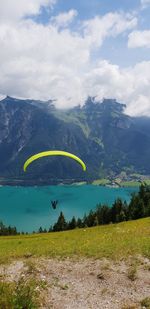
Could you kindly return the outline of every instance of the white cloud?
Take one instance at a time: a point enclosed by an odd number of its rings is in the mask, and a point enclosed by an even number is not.
[[[67,12],[61,13],[58,15],[52,18],[51,20],[56,27],[67,27],[73,20],[77,15],[78,14],[77,11],[72,9],[73,10],[71,10]]]
[[[126,113],[130,114],[132,116],[150,116],[150,99],[147,97],[141,94],[139,94],[139,95],[136,99],[136,100],[131,101],[129,105],[127,106]]]
[[[126,112],[131,115],[136,116],[141,114],[150,116],[150,73],[150,62],[142,62],[132,67],[124,69],[120,69],[119,66],[113,65],[107,61],[100,61],[86,76],[85,82],[85,86],[88,90],[88,94],[91,96],[97,95],[97,100],[102,100],[103,97],[110,98],[116,98],[120,102],[127,104]]]
[[[129,34],[128,45],[129,49],[130,48],[145,47],[150,48],[150,30],[146,30],[142,31],[134,31]]]
[[[115,37],[120,34],[126,31],[134,28],[137,24],[137,18],[131,15],[122,13],[109,13],[105,15],[101,17],[102,16],[97,16],[94,18],[90,20],[88,20],[83,23],[84,35],[90,44],[95,44],[93,45],[101,46],[105,38],[111,36]]]
[[[141,5],[143,9],[148,8],[146,7],[150,6],[150,0],[141,0]]]
[[[28,15],[35,15],[40,13],[40,8],[43,6],[51,8],[50,7],[57,1],[53,0],[0,0],[0,22],[10,22],[18,20]]]
[[[110,13],[103,16],[99,16],[81,23],[81,27],[78,31],[74,32],[68,26],[59,29],[58,25],[66,25],[72,20],[76,13],[73,11],[60,14],[47,25],[38,24],[31,20],[24,20],[23,17],[27,14],[38,14],[42,5],[48,5],[53,2],[49,0],[30,0],[33,5],[32,9],[28,7],[27,0],[21,2],[25,5],[19,9],[18,17],[12,10],[12,15],[9,21],[3,15],[3,20],[0,24],[0,94],[5,94],[16,97],[20,97],[47,100],[51,98],[57,99],[56,106],[61,107],[71,107],[79,104],[83,104],[88,95],[97,96],[100,100],[104,97],[114,97],[120,101],[128,104],[128,112],[132,114],[145,113],[150,113],[148,102],[150,95],[149,85],[150,81],[150,62],[143,62],[131,68],[122,69],[118,66],[112,64],[105,60],[92,60],[92,51],[101,46],[106,38],[110,36],[115,37],[135,28],[137,22],[136,18],[122,13]],[[135,108],[136,104],[141,104],[141,109]],[[5,0],[6,5],[12,1]],[[10,24],[10,20],[13,20],[13,24]],[[19,0],[14,0],[17,4]],[[0,13],[1,11],[1,1],[0,3]]]

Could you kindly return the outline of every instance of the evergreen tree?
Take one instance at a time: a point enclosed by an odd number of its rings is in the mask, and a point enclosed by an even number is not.
[[[68,225],[68,229],[75,229],[77,225],[77,223],[75,218],[74,215],[71,221],[70,221]]]
[[[147,205],[147,207],[145,207],[145,215],[143,216],[148,217],[150,216],[150,200]]]
[[[114,203],[111,208],[111,219],[113,223],[121,222],[123,217],[124,220],[123,221],[125,220],[125,214],[122,200],[119,197]]]
[[[131,200],[131,201],[129,205],[129,219],[133,220],[136,219],[143,218],[145,215],[145,210],[144,203],[142,199],[140,199],[139,195],[134,195]]]
[[[38,233],[43,233],[43,230],[41,226],[38,231]]]
[[[76,224],[76,225],[78,228],[82,228],[83,227],[83,223],[81,219],[79,218],[78,217]]]
[[[121,210],[119,214],[116,215],[116,222],[121,222],[126,221],[126,216],[124,210]]]
[[[93,226],[97,226],[99,223],[98,224],[98,219],[97,215],[95,215],[94,222],[93,221]]]
[[[17,235],[18,233],[16,227],[12,227],[10,226],[6,227],[3,223],[3,222],[0,221],[0,236],[1,236],[5,235],[3,236],[11,235]]]
[[[60,214],[57,221],[54,225],[53,227],[53,231],[63,231],[67,229],[67,225],[63,212],[60,212]]]
[[[86,224],[89,228],[90,227],[94,226],[94,223],[96,214],[91,210],[86,218]]]
[[[97,205],[96,215],[98,220],[98,224],[100,225],[103,224],[107,224],[111,222],[111,214],[110,209],[108,205],[99,205],[98,207]]]
[[[139,194],[138,194],[140,199],[144,202],[144,206],[147,207],[150,201],[150,186],[145,183],[142,183],[139,189]]]
[[[82,223],[83,226],[81,227],[87,227],[88,226],[87,223],[87,215],[85,214],[83,218]]]

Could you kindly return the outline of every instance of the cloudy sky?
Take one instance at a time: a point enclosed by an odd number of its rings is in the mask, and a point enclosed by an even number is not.
[[[120,102],[127,104],[126,112],[131,115],[150,115],[150,0],[72,0],[0,0],[0,97],[7,95],[15,97],[45,100],[54,99],[57,107],[71,107],[79,104],[83,104],[87,96],[96,96],[96,101],[104,98],[115,98]]]

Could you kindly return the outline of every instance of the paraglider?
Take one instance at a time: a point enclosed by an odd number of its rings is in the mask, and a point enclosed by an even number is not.
[[[70,158],[74,160],[82,166],[83,171],[86,171],[86,166],[85,164],[80,158],[73,154],[68,152],[57,150],[48,150],[50,151],[46,151],[38,153],[28,158],[25,162],[23,168],[24,172],[26,172],[27,167],[34,161],[40,158],[50,156],[65,156]],[[52,208],[55,209],[56,209],[58,202],[58,200],[52,200],[51,203]]]
[[[80,164],[84,172],[85,170],[86,172],[86,166],[85,164],[80,158],[73,154],[68,152],[56,150],[50,150],[52,151],[47,151],[41,152],[32,156],[28,158],[24,164],[23,169],[25,173],[27,168],[33,161],[34,161],[40,158],[48,156],[65,156],[70,158],[74,160]]]
[[[56,209],[57,203],[58,205],[58,200],[53,200],[55,201],[51,201],[52,208],[55,209]]]

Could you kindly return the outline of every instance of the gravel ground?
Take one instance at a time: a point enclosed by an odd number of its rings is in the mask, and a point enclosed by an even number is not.
[[[140,257],[135,258],[131,258],[126,261],[115,262],[105,259],[101,260],[87,259],[72,259],[68,258],[64,260],[49,259],[43,258],[31,258],[20,261],[13,262],[12,264],[4,266],[0,266],[0,277],[7,281],[18,281],[20,277],[24,277],[25,279],[32,276],[43,283],[44,289],[41,285],[37,286],[41,301],[41,308],[46,309],[114,309],[147,308],[140,306],[140,301],[145,298],[150,296],[150,260]]]

